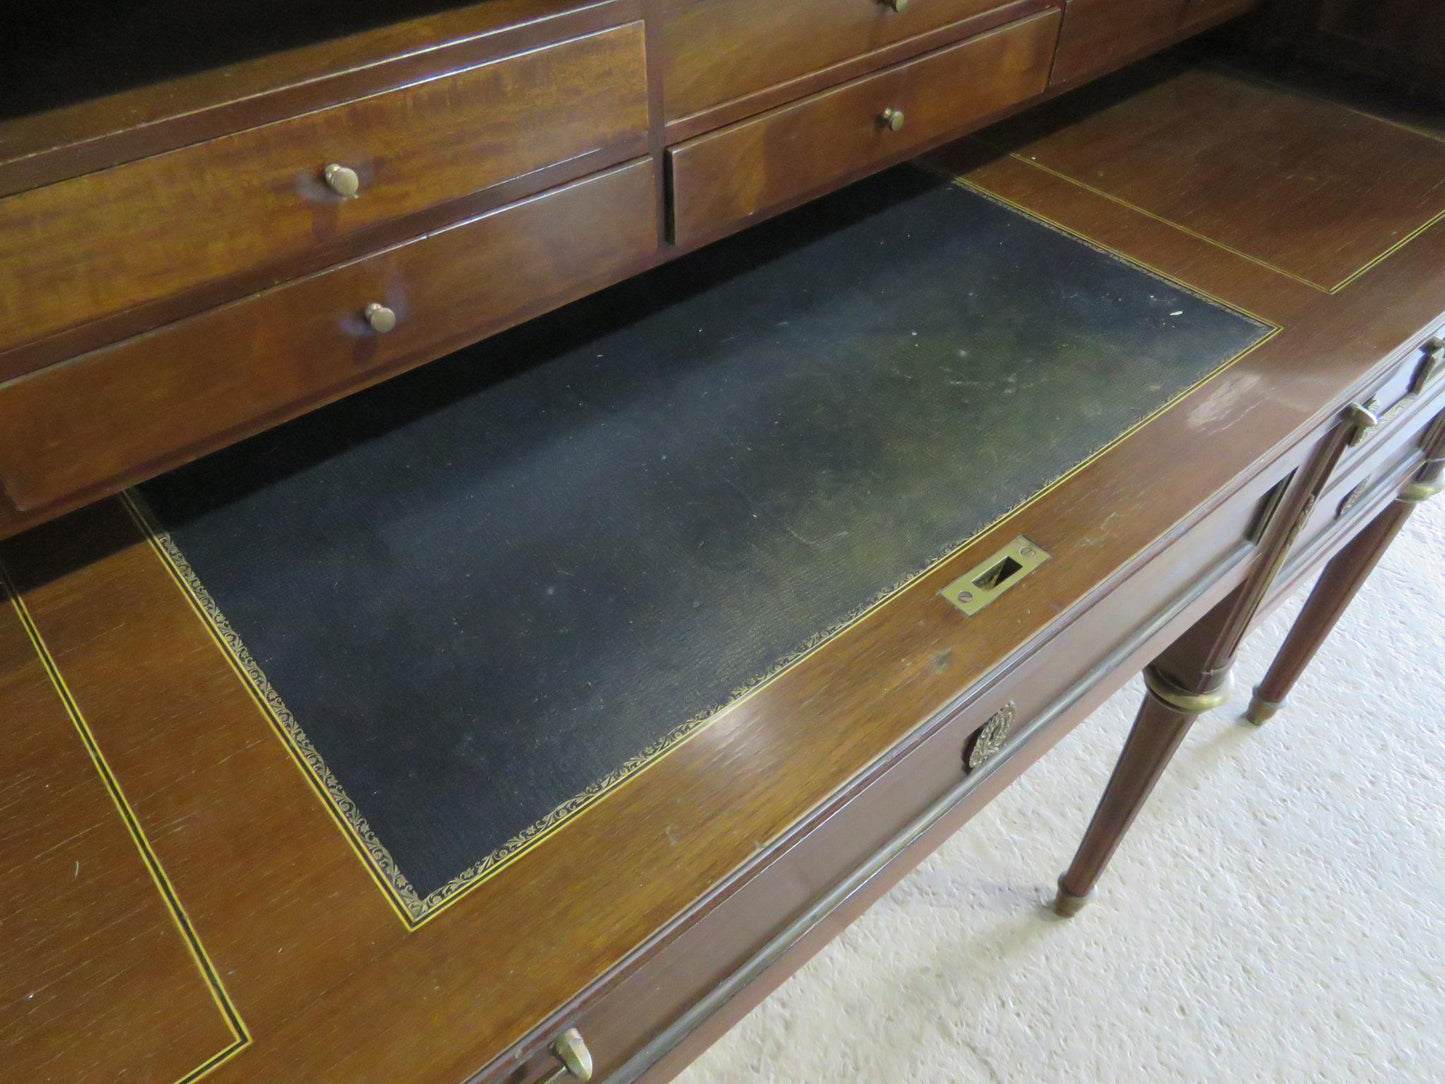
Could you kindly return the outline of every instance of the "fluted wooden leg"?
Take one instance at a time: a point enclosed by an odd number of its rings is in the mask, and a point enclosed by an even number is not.
[[[1408,518],[1416,504],[1398,499],[1376,517],[1327,564],[1264,678],[1255,688],[1245,716],[1252,724],[1261,725],[1282,708],[1288,694]]]
[[[1280,710],[1290,690],[1387,550],[1417,505],[1439,494],[1445,486],[1445,415],[1441,415],[1427,432],[1423,442],[1426,460],[1392,503],[1373,520],[1327,564],[1261,684],[1256,687],[1245,718],[1259,726]]]
[[[1227,673],[1214,677],[1214,688],[1195,694],[1179,688],[1154,666],[1145,671],[1147,691],[1112,776],[1068,870],[1059,878],[1055,912],[1066,917],[1077,913],[1088,900],[1097,881],[1195,719],[1228,699],[1230,684]]]
[[[1054,910],[1065,916],[1077,914],[1195,718],[1228,700],[1230,672],[1238,647],[1347,447],[1379,420],[1363,406],[1350,405],[1284,494],[1261,533],[1257,553],[1240,585],[1161,653],[1145,671],[1147,693],[1110,781],[1072,862],[1060,880]],[[1417,502],[1438,491],[1445,464],[1445,417],[1442,413],[1431,426],[1422,444],[1428,460],[1398,499],[1405,504]],[[1369,530],[1393,533],[1399,528],[1383,515]],[[1359,542],[1361,554],[1384,549],[1378,538]]]

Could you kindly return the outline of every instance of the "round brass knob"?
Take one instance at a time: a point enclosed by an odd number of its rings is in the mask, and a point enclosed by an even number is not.
[[[363,315],[372,329],[379,333],[387,333],[395,328],[397,320],[396,313],[391,309],[377,302],[371,302],[363,309]]]
[[[883,111],[880,118],[882,123],[888,130],[896,132],[902,129],[905,123],[905,115],[902,110],[890,107]]]
[[[902,13],[908,6],[910,0],[882,0],[883,4],[887,7],[898,13]]]
[[[332,191],[344,198],[355,198],[359,192],[360,183],[358,174],[353,169],[336,163],[326,165],[323,171],[323,178]]]
[[[594,1068],[592,1056],[580,1032],[575,1028],[567,1028],[548,1048],[562,1065],[539,1084],[561,1084],[565,1081],[587,1082],[592,1079]]]

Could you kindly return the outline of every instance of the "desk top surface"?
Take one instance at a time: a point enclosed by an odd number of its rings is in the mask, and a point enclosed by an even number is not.
[[[1144,82],[1115,82],[1028,123],[968,140],[938,157],[974,187],[1165,275],[1180,297],[1207,295],[1282,330],[1060,484],[953,553],[682,746],[425,924],[402,922],[364,854],[258,709],[254,692],[130,516],[111,501],[0,545],[15,598],[0,618],[0,709],[9,729],[0,750],[6,860],[20,934],[0,944],[0,1050],[6,1063],[33,1066],[31,1077],[110,1078],[122,1069],[155,1080],[399,1079],[455,1082],[507,1048],[790,830],[935,712],[1058,622],[1107,580],[1328,414],[1383,358],[1438,321],[1445,289],[1445,195],[1415,189],[1422,172],[1441,176],[1445,142],[1341,107],[1218,71],[1155,71]],[[937,595],[942,586],[1020,533],[1053,554],[1051,571],[1000,597],[963,636],[961,615]],[[1222,187],[1184,164],[1204,153],[1265,162],[1278,135],[1306,126],[1318,136],[1309,180],[1284,172],[1265,215],[1246,187]],[[1062,459],[1034,479],[1010,479],[982,525],[1068,465]],[[970,533],[960,521],[953,539],[923,539],[924,563]],[[999,210],[972,194],[943,190],[987,218]],[[1326,228],[1351,208],[1346,245]],[[1239,125],[1239,102],[1265,119]]]
[[[273,710],[277,725],[338,805],[411,923],[474,888],[819,644],[1271,334],[1272,328],[947,180],[906,165],[431,366],[140,486],[171,558]]]

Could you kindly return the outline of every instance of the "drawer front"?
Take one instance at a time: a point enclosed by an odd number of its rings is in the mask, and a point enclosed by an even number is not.
[[[393,372],[432,358],[635,272],[656,248],[655,174],[651,162],[641,161],[400,245],[0,385],[0,487],[18,511],[38,508],[143,477]],[[364,313],[373,302],[394,313],[394,328],[375,313],[371,324]]]
[[[1374,448],[1387,442],[1398,433],[1403,423],[1417,412],[1421,400],[1437,398],[1445,378],[1445,328],[1440,334],[1432,337],[1405,355],[1364,399],[1362,405],[1379,419],[1379,423],[1362,434],[1355,444],[1346,450],[1341,462],[1341,470],[1362,459],[1372,456]]]
[[[1423,460],[1422,443],[1445,405],[1445,381],[1433,384],[1420,396],[1407,399],[1408,408],[1373,432],[1371,438],[1351,449],[1349,458],[1342,461],[1328,487],[1307,520],[1294,547],[1295,553],[1308,553],[1326,544],[1325,537],[1333,532],[1354,529],[1362,511],[1373,513],[1381,503],[1391,500]]]
[[[588,152],[616,148],[618,153],[599,167],[642,153],[648,117],[642,24],[630,24],[35,190],[0,200],[0,350],[194,286],[291,257],[309,248]],[[333,162],[355,171],[360,188],[347,199],[327,185],[323,171]]]
[[[1186,0],[1068,0],[1051,82],[1054,86],[1071,84],[1110,70],[1164,42],[1180,28]]]
[[[1059,15],[1049,11],[685,143],[668,151],[673,193],[673,240],[688,246],[734,228],[751,217],[820,193],[838,182],[905,156],[1040,92],[1045,86]],[[884,117],[898,117],[902,125],[895,130]]]
[[[660,18],[665,111],[668,121],[680,119],[908,38],[1001,6],[1002,0],[919,0],[913,4],[896,0],[746,0],[666,0]]]

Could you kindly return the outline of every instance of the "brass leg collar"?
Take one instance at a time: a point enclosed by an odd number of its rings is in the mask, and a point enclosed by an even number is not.
[[[1061,875],[1058,884],[1058,892],[1054,902],[1053,908],[1056,914],[1062,917],[1071,917],[1079,913],[1092,897],[1092,890],[1083,895],[1076,895],[1067,890],[1064,886],[1064,879]]]
[[[1213,688],[1197,693],[1183,689],[1151,664],[1142,672],[1148,693],[1175,710],[1190,715],[1199,715],[1218,708],[1228,701],[1233,689],[1233,675],[1227,671]]]
[[[1402,503],[1413,504],[1423,503],[1445,490],[1445,481],[1438,480],[1433,482],[1411,482],[1404,487],[1396,499]]]
[[[1266,700],[1260,696],[1257,688],[1253,695],[1249,706],[1245,713],[1245,719],[1252,724],[1261,725],[1274,716],[1283,706],[1283,701],[1278,702]]]

